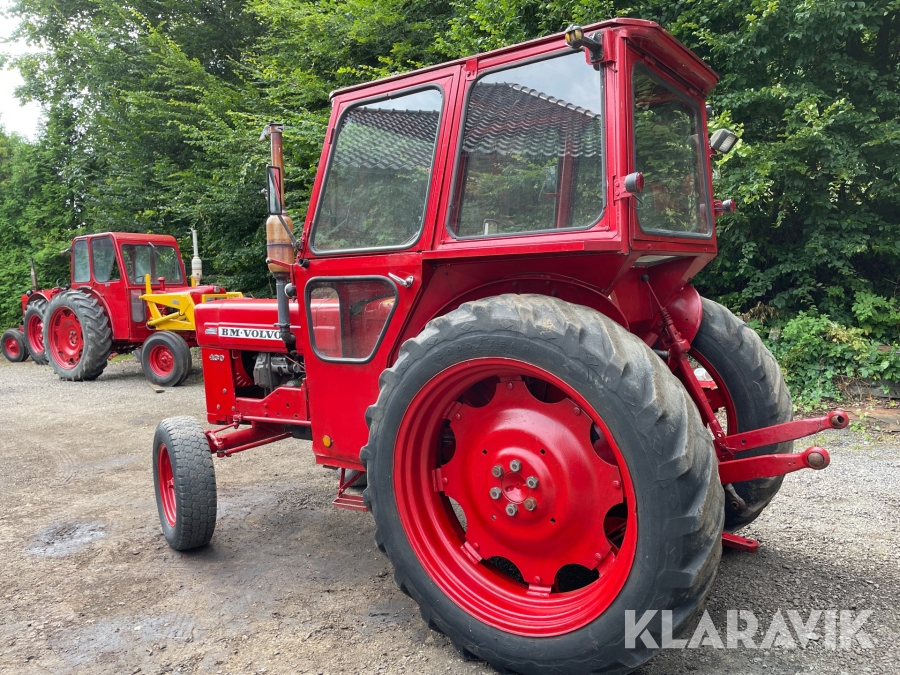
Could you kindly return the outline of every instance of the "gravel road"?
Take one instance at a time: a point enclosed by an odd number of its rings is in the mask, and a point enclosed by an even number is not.
[[[211,546],[184,555],[170,550],[159,531],[150,466],[151,439],[158,420],[178,413],[203,417],[203,387],[198,373],[180,387],[155,394],[132,359],[111,364],[97,382],[63,383],[46,366],[0,363],[0,672],[5,673],[376,673],[494,673],[484,662],[462,662],[447,640],[424,625],[413,602],[395,588],[389,563],[374,547],[371,516],[332,509],[336,476],[315,464],[306,442],[286,441],[216,461],[220,516]],[[725,642],[728,610],[751,610],[759,622],[758,645],[779,610],[789,626],[789,609],[806,621],[812,610],[872,611],[862,628],[872,647],[830,650],[822,622],[803,635],[805,647],[719,649],[709,644],[694,649],[664,650],[638,673],[645,675],[688,673],[770,674],[823,673],[900,673],[900,550],[897,525],[900,506],[900,441],[845,429],[812,440],[833,450],[833,464],[824,471],[789,475],[777,500],[747,532],[762,542],[759,554],[726,551],[707,605],[712,622]]]

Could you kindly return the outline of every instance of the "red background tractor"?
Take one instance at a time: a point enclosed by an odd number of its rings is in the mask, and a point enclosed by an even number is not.
[[[176,240],[173,236],[130,233],[103,233],[75,238],[70,249],[70,285],[46,290],[33,289],[22,295],[23,327],[6,331],[1,338],[4,354],[10,361],[21,361],[29,356],[38,364],[49,364],[61,379],[77,381],[96,379],[103,371],[111,355],[131,352],[139,348],[142,367],[147,378],[158,385],[173,386],[182,382],[191,372],[190,347],[196,345],[192,319],[193,306],[203,301],[227,296],[220,287],[190,285]],[[190,309],[190,321],[185,331],[156,330],[144,298],[148,274],[154,294],[169,294]],[[199,268],[195,272],[194,281],[199,280]]]
[[[828,452],[818,447],[793,455],[793,439],[848,423],[841,411],[815,420],[792,421],[792,404],[777,363],[753,331],[724,307],[699,296],[689,282],[716,254],[715,219],[734,205],[712,194],[711,161],[736,142],[728,130],[708,136],[706,99],[718,76],[698,58],[653,22],[619,19],[348,89],[337,92],[304,228],[298,237],[283,208],[281,127],[271,124],[272,165],[269,169],[268,262],[278,288],[277,300],[233,300],[198,307],[196,314],[209,422],[223,426],[207,431],[189,417],[161,421],[154,438],[153,464],[161,526],[171,546],[180,551],[209,543],[216,523],[214,455],[222,457],[288,437],[310,439],[317,463],[342,469],[335,506],[373,512],[377,546],[391,558],[398,586],[418,603],[427,625],[448,635],[463,656],[482,658],[506,673],[624,673],[646,661],[656,650],[625,640],[627,611],[661,610],[645,628],[657,639],[681,631],[698,612],[714,578],[723,543],[752,551],[757,543],[733,533],[760,515],[790,471],[828,466]],[[366,481],[362,497],[349,488]]]

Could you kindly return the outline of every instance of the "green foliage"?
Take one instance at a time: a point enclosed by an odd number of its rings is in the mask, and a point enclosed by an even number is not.
[[[897,343],[900,315],[896,292],[900,274],[900,0],[783,0],[718,0],[708,3],[523,0],[138,0],[17,0],[13,12],[23,19],[22,35],[41,50],[16,59],[25,81],[21,96],[42,103],[47,119],[35,144],[0,132],[0,322],[5,326],[19,322],[19,295],[29,286],[28,258],[34,256],[42,286],[67,276],[67,261],[58,254],[76,234],[114,229],[173,233],[186,248],[189,227],[198,227],[207,276],[229,287],[256,294],[271,292],[265,266],[262,187],[268,147],[256,139],[265,121],[284,121],[288,205],[298,224],[303,219],[329,112],[328,92],[336,88],[559,31],[571,22],[588,23],[618,15],[656,19],[723,76],[711,99],[718,112],[711,125],[731,127],[741,138],[733,153],[717,159],[715,196],[736,198],[740,212],[719,221],[719,256],[696,280],[702,292],[742,311],[763,303],[790,320],[773,348],[787,367],[790,384],[803,398],[835,394],[834,378],[895,375],[894,355],[877,358],[876,342]],[[519,173],[519,191],[543,191],[547,168],[538,162]]]
[[[900,344],[884,348],[861,328],[843,326],[826,316],[813,313],[801,312],[778,330],[770,331],[758,323],[752,325],[762,334],[767,345],[779,362],[795,403],[801,406],[818,405],[824,398],[837,399],[841,397],[839,385],[855,379],[870,379],[876,381],[900,381]]]

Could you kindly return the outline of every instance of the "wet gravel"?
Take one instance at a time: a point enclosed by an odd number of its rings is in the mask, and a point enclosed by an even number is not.
[[[0,556],[0,673],[475,673],[494,673],[484,662],[462,662],[447,640],[424,625],[413,602],[395,588],[389,563],[373,546],[371,516],[332,509],[335,474],[315,465],[307,442],[283,442],[216,461],[220,514],[212,544],[198,553],[180,554],[169,549],[159,532],[149,457],[154,426],[162,418],[178,414],[203,415],[203,391],[199,373],[180,387],[157,394],[147,384],[134,360],[112,363],[96,383],[61,383],[48,368],[0,360]],[[743,533],[761,540],[758,554],[726,551],[707,604],[710,620],[726,642],[727,611],[750,610],[760,623],[754,642],[758,646],[778,613],[791,627],[790,611],[805,622],[813,610],[872,612],[862,628],[872,647],[830,648],[823,619],[802,634],[790,627],[788,635],[796,646],[718,648],[711,645],[662,652],[637,673],[648,675],[687,673],[796,674],[900,673],[900,547],[898,541],[900,438],[848,429],[809,440],[832,450],[832,465],[824,471],[792,474],[767,512]]]

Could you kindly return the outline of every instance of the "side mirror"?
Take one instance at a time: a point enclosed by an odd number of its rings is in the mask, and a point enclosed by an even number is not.
[[[284,205],[282,201],[282,171],[280,167],[274,166],[267,166],[267,186],[266,191],[268,210],[269,215],[282,215],[284,211]]]

